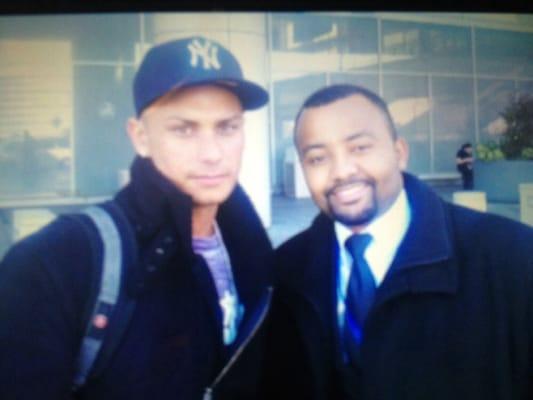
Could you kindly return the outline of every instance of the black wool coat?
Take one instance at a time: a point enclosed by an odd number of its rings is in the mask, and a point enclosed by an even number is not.
[[[338,247],[332,221],[324,215],[319,215],[308,229],[283,244],[276,252],[278,278],[269,323],[266,397],[280,399],[439,400],[461,399],[470,400],[513,400],[533,398],[533,229],[505,218],[478,212],[446,203],[414,176],[404,174],[404,182],[412,214],[412,220],[388,273],[376,293],[376,299],[365,323],[359,363],[355,368],[345,368],[337,356],[336,273]]]
[[[126,399],[131,400],[200,399],[209,387],[213,399],[254,399],[256,395],[263,336],[261,319],[268,307],[268,297],[271,281],[271,244],[251,203],[240,187],[236,188],[225,203],[220,206],[217,219],[229,255],[240,300],[244,304],[245,312],[235,344],[228,347],[223,345],[220,307],[213,281],[203,258],[193,253],[191,242],[191,199],[180,192],[156,170],[150,160],[137,158],[132,164],[132,182],[117,194],[113,202],[123,210],[136,236],[139,252],[139,262],[130,270],[124,280],[125,295],[134,297],[136,304],[129,325],[114,355],[100,375],[92,379],[73,396],[71,390],[80,344],[86,325],[84,318],[87,307],[91,307],[90,293],[95,277],[87,235],[78,222],[67,216],[61,216],[49,225],[14,246],[5,257],[0,266],[0,398],[4,400],[37,399]]]

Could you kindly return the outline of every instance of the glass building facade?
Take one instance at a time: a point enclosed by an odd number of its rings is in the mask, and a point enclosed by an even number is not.
[[[512,96],[522,92],[533,93],[533,15],[521,14],[397,13],[299,13],[254,13],[254,22],[263,21],[265,27],[254,31],[243,12],[231,19],[227,13],[209,13],[209,18],[218,22],[217,35],[227,36],[230,42],[246,31],[247,36],[259,35],[264,46],[266,79],[271,95],[270,105],[264,112],[268,117],[269,164],[270,178],[265,181],[269,193],[287,193],[286,163],[295,158],[292,138],[294,117],[303,100],[313,91],[325,85],[348,82],[362,85],[382,95],[388,103],[399,132],[409,142],[411,155],[408,170],[422,177],[455,177],[455,153],[462,143],[494,139],[501,125],[500,114]],[[133,113],[131,86],[136,67],[147,48],[162,38],[173,35],[181,25],[172,20],[184,17],[178,13],[105,13],[87,14],[0,16],[0,199],[0,203],[15,209],[18,202],[41,197],[61,199],[92,198],[111,195],[118,189],[120,172],[128,168],[134,154],[125,131],[125,123]],[[0,244],[6,231],[2,226],[11,224],[0,211]],[[248,49],[252,59],[262,49]],[[213,28],[207,24],[196,29],[208,31]],[[247,49],[239,49],[240,54],[246,54]],[[174,31],[166,33],[175,24]]]
[[[344,82],[359,84],[378,92],[386,99],[400,134],[407,139],[411,150],[409,170],[422,177],[442,177],[455,175],[455,153],[462,143],[492,140],[498,134],[499,114],[505,107],[511,96],[521,92],[533,93],[533,26],[531,16],[523,15],[436,14],[430,13],[373,13],[369,14],[277,14],[272,16],[272,74],[274,79],[275,151],[271,161],[276,168],[273,174],[273,187],[281,189],[283,185],[282,159],[287,147],[291,145],[291,121],[305,96],[321,86]]]

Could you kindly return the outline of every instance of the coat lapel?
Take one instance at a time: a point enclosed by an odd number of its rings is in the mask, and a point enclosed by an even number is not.
[[[329,217],[321,213],[314,220],[307,232],[307,242],[305,246],[306,255],[302,255],[301,262],[294,266],[294,270],[291,275],[298,278],[291,279],[291,286],[297,292],[309,303],[319,319],[324,332],[329,333],[333,322],[336,308],[336,266],[338,255],[337,245],[332,222]]]
[[[307,232],[306,242],[304,248],[307,254],[299,258],[303,261],[297,264],[293,272],[297,278],[291,280],[292,287],[308,304],[315,314],[301,313],[300,328],[306,330],[302,338],[307,349],[308,363],[313,372],[313,386],[325,390],[327,385],[323,378],[329,374],[325,369],[331,366],[337,350],[335,336],[337,331],[336,326],[336,268],[338,256],[338,248],[332,221],[325,214],[319,214]]]
[[[453,254],[453,248],[451,240],[451,228],[446,205],[442,199],[423,183],[409,174],[404,174],[404,181],[411,212],[411,221],[405,236],[400,245],[390,268],[376,295],[375,307],[391,298],[406,292],[430,292],[453,293],[457,290],[457,267]]]
[[[272,260],[273,254],[271,244],[258,216],[248,197],[241,187],[237,186],[227,201],[220,206],[217,219],[225,245],[228,251],[232,268],[235,285],[237,289],[240,303],[244,305],[244,315],[240,325],[238,336],[232,345],[232,349],[236,348],[249,336],[260,319],[264,307],[268,307],[269,303],[266,299],[268,287],[272,281]]]

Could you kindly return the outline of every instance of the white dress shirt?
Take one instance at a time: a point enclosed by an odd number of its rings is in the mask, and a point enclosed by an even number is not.
[[[386,212],[372,221],[361,233],[367,233],[372,236],[372,240],[364,252],[364,257],[370,268],[377,286],[380,285],[389,269],[394,257],[410,223],[411,213],[406,194],[403,188],[396,200]],[[353,233],[348,227],[336,221],[334,227],[339,249],[339,255],[337,297],[337,312],[341,329],[343,325],[346,293],[353,261],[345,246],[345,242]]]

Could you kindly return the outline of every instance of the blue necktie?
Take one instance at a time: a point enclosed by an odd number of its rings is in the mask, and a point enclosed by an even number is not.
[[[362,336],[362,328],[369,310],[373,302],[376,288],[375,281],[369,266],[364,258],[364,251],[373,238],[368,234],[354,234],[347,239],[345,245],[353,260],[347,291],[345,303],[345,312],[343,334],[343,339],[345,347],[345,353],[351,362],[355,363],[358,358],[359,350],[359,346]]]

